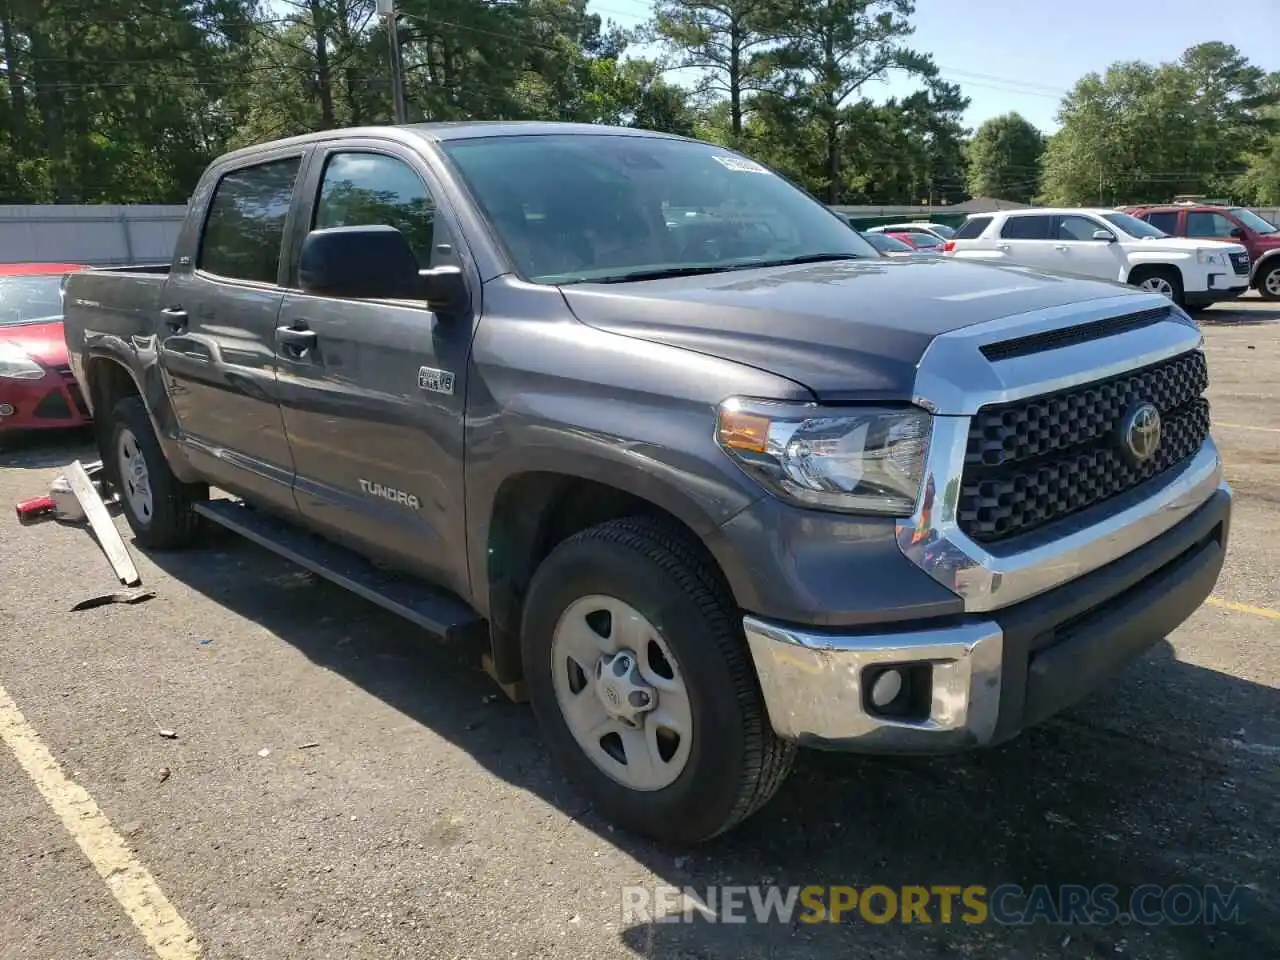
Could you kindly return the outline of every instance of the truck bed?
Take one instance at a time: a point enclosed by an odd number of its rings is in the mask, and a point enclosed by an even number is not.
[[[73,368],[77,368],[76,359],[84,354],[87,331],[95,337],[115,337],[127,340],[134,336],[148,336],[154,333],[158,318],[157,312],[169,272],[169,265],[143,265],[120,268],[96,269],[69,275],[64,293],[64,335]]]

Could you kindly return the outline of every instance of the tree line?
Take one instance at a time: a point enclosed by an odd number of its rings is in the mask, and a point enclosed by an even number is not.
[[[541,119],[629,125],[693,136],[736,147],[769,164],[829,203],[954,203],[972,196],[1073,205],[1161,201],[1187,193],[1226,195],[1239,202],[1280,204],[1280,72],[1266,73],[1226,43],[1201,43],[1170,64],[1121,63],[1081,79],[1061,100],[1058,131],[1047,137],[1015,112],[989,120],[972,132],[962,124],[969,100],[926,53],[911,46],[913,0],[656,0],[649,23],[628,31],[587,11],[585,0],[397,0],[410,120]],[[0,203],[183,203],[209,160],[230,148],[319,129],[390,121],[393,112],[388,67],[389,35],[369,0],[0,0],[0,83]],[[876,83],[892,75],[914,77],[915,93],[875,100]]]

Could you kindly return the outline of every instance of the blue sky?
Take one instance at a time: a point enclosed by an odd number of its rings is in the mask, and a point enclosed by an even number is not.
[[[1155,62],[1174,60],[1186,47],[1212,40],[1234,44],[1254,63],[1270,71],[1280,70],[1280,0],[1065,0],[916,0],[914,47],[933,54],[946,79],[959,84],[972,101],[965,120],[972,127],[993,116],[1015,110],[1046,131],[1054,129],[1059,99],[1082,74],[1104,70],[1112,61],[1137,59]],[[589,0],[589,10],[629,27],[645,20],[652,5],[648,0]],[[875,99],[909,92],[914,87],[906,78],[892,78],[888,83],[870,83],[864,90]]]

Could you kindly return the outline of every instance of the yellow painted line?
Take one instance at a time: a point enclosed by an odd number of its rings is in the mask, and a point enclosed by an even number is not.
[[[1268,608],[1242,604],[1210,596],[1205,602],[1210,605],[1267,619],[1280,621],[1280,611]]]
[[[1280,433],[1280,428],[1229,423],[1217,421],[1213,421],[1212,427],[1224,427],[1232,429],[1236,429],[1251,430],[1267,432]]]
[[[88,792],[68,777],[4,689],[0,686],[0,736],[63,824],[159,960],[199,960],[201,947],[192,931],[163,893],[147,869],[132,853]]]

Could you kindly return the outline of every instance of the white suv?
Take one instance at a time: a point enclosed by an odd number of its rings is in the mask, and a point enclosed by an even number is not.
[[[1247,290],[1249,281],[1248,250],[1236,243],[1175,238],[1128,214],[1111,209],[1034,209],[971,215],[944,247],[944,256],[1019,265],[1033,268],[1124,282],[1164,294],[1180,305],[1199,307],[1237,297]]]
[[[901,233],[930,235],[942,241],[946,241],[954,237],[956,232],[955,228],[942,224],[925,221],[915,221],[908,223],[887,224],[869,228],[866,232],[871,233]]]

